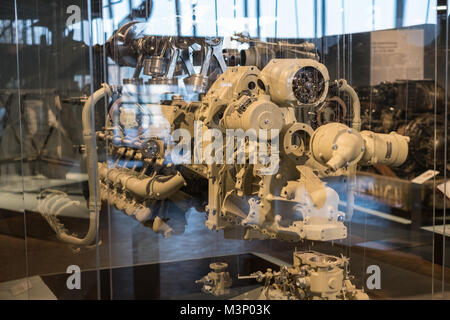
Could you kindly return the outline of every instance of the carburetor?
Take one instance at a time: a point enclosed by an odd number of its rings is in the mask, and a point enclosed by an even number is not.
[[[206,293],[215,295],[216,296],[221,296],[226,295],[230,293],[230,288],[232,284],[232,280],[228,271],[226,271],[228,264],[224,262],[217,262],[209,264],[211,271],[207,275],[196,281],[196,283],[203,284],[202,291]]]
[[[247,276],[238,276],[239,279],[255,279],[259,282],[264,282],[264,286],[257,292],[257,296],[251,297],[247,294],[248,298],[267,300],[368,300],[368,295],[362,290],[355,287],[351,281],[352,277],[348,274],[348,268],[349,260],[344,257],[338,257],[311,251],[304,252],[294,252],[293,257],[294,262],[292,267],[282,266],[278,272],[268,268],[266,272],[259,271]]]

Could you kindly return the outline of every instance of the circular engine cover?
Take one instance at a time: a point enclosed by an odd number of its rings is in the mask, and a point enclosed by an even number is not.
[[[247,105],[238,106],[232,105],[225,112],[223,124],[226,128],[233,129],[240,129],[244,130],[252,129],[257,130],[261,129],[270,130],[272,129],[281,130],[284,123],[283,114],[277,105],[266,99],[259,98],[258,100],[252,102]]]
[[[313,67],[305,67],[298,70],[295,75],[292,81],[292,89],[297,100],[302,104],[313,104],[318,101],[321,97],[325,89],[325,81],[323,76],[321,72],[317,69]]]
[[[264,87],[269,95],[272,101],[280,105],[297,106],[317,106],[325,100],[328,92],[329,80],[329,74],[327,69],[323,64],[311,59],[272,59],[266,67],[260,72],[260,80],[264,83]]]

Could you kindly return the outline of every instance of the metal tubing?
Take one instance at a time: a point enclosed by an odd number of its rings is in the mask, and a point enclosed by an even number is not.
[[[180,189],[185,184],[185,180],[179,172],[170,176],[158,175],[154,177],[141,179],[127,170],[114,168],[108,169],[107,165],[99,162],[99,170],[98,170],[100,178],[113,184],[121,184],[122,187],[128,191],[138,196],[146,199],[161,200],[169,197]]]
[[[355,130],[360,131],[361,129],[361,123],[360,108],[361,110],[360,102],[359,98],[355,90],[349,85],[345,79],[340,79],[338,82],[338,87],[340,92],[344,92],[348,94],[350,97],[352,101],[353,113],[352,128]]]
[[[97,208],[101,205],[100,194],[97,179],[97,169],[96,171],[97,157],[95,143],[93,140],[92,115],[93,110],[98,101],[99,101],[103,98],[111,95],[111,90],[107,84],[103,84],[102,88],[94,92],[85,103],[82,113],[82,121],[84,142],[86,147],[86,156],[88,176],[89,192],[89,213],[90,217],[89,228],[84,238],[80,238],[69,235],[65,232],[60,234],[59,237],[62,241],[76,245],[89,245],[95,240],[98,229],[99,216]]]

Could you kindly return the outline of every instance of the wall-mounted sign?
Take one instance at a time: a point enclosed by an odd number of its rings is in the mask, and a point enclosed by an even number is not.
[[[422,80],[424,77],[424,31],[421,29],[410,29],[406,30],[389,30],[373,32],[371,35],[371,85],[376,85],[384,81],[409,80]]]

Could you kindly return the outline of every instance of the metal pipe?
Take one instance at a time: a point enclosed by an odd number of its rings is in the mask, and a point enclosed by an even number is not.
[[[102,99],[112,94],[110,87],[106,84],[103,84],[101,89],[94,92],[86,102],[83,108],[82,115],[83,136],[86,149],[86,156],[88,176],[89,194],[89,229],[85,236],[81,238],[69,235],[64,232],[58,235],[62,241],[76,245],[89,245],[95,240],[98,229],[99,219],[98,208],[101,204],[99,188],[97,181],[97,156],[95,142],[93,135],[92,114],[96,104]]]
[[[338,88],[340,92],[344,92],[348,94],[350,97],[352,101],[353,114],[352,127],[355,130],[360,131],[361,129],[361,123],[360,108],[361,110],[360,102],[359,98],[355,90],[349,85],[345,79],[341,79],[339,80],[338,81]]]
[[[77,245],[85,245],[91,243],[87,240],[93,239],[88,233],[85,238],[81,239],[67,234],[67,230],[58,218],[66,209],[70,208],[68,212],[73,214],[74,210],[78,212],[81,215],[85,214],[85,207],[80,205],[79,201],[75,201],[69,198],[67,194],[59,190],[47,189],[40,193],[37,209],[47,221],[56,234],[57,238],[64,242],[65,242]],[[95,216],[90,215],[90,225],[95,225]],[[44,194],[49,193],[48,196]],[[93,234],[95,237],[95,232]]]
[[[139,178],[134,174],[129,173],[130,170],[118,169],[117,168],[109,169],[105,163],[98,163],[99,168],[98,170],[100,178],[113,184],[121,184],[124,189],[138,196],[146,199],[163,200],[175,193],[185,184],[185,180],[179,172],[169,176],[159,175],[142,179]]]
[[[352,123],[352,128],[359,132],[361,129],[360,101],[358,96],[354,89],[349,85],[345,79],[339,79],[338,82],[338,88],[340,92],[344,92],[348,94],[352,101],[353,116]],[[347,187],[347,198],[348,204],[346,214],[348,221],[351,221],[354,211],[354,203],[356,183],[356,164],[349,166],[347,173],[348,180]]]

